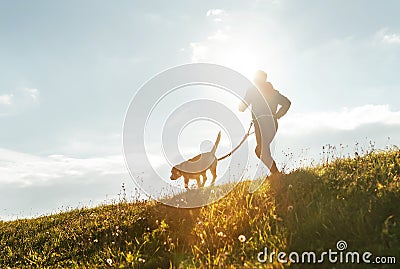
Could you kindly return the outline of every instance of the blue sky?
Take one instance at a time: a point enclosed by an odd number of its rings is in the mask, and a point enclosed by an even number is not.
[[[287,116],[281,121],[276,143],[277,158],[284,163],[283,151],[318,159],[323,144],[348,145],[352,150],[356,142],[367,145],[369,140],[375,141],[380,148],[388,144],[399,144],[400,115],[398,71],[400,67],[400,23],[397,12],[400,8],[398,1],[289,1],[283,0],[233,1],[0,1],[0,217],[6,218],[47,213],[64,207],[98,203],[116,197],[123,181],[128,185],[128,193],[134,190],[125,167],[122,154],[122,125],[129,101],[140,86],[155,74],[173,66],[193,62],[210,62],[229,66],[248,76],[258,69],[266,70],[273,85],[292,100],[293,105]]]

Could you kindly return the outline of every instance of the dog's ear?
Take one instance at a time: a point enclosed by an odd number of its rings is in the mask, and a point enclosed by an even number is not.
[[[181,176],[182,175],[180,170],[178,169],[174,166],[171,170],[171,174],[173,174],[177,176]]]

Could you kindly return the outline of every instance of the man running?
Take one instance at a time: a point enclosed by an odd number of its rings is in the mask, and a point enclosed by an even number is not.
[[[277,131],[278,125],[278,119],[285,115],[290,107],[291,103],[289,99],[281,94],[276,90],[273,87],[271,83],[267,81],[267,74],[263,71],[260,70],[256,72],[254,80],[255,87],[248,89],[244,99],[239,106],[239,110],[243,113],[250,104],[252,107],[252,116],[255,128],[255,132],[257,145],[255,149],[255,152],[258,158],[267,166],[270,171],[272,176],[279,175],[280,173],[274,160],[271,155],[270,145]]]

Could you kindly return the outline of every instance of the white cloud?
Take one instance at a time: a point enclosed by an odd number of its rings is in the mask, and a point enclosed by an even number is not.
[[[388,34],[383,36],[383,42],[391,44],[400,44],[400,35],[396,34]]]
[[[0,116],[8,116],[18,114],[35,105],[39,103],[40,95],[40,91],[35,88],[24,88],[15,90],[13,93],[8,93],[0,95]]]
[[[221,9],[211,9],[207,11],[206,16],[219,16],[226,15],[226,11]]]
[[[7,105],[11,105],[12,103],[13,94],[2,94],[4,95],[0,95],[0,104]]]
[[[219,29],[208,36],[207,39],[200,42],[194,42],[190,43],[190,47],[192,51],[192,62],[211,61],[215,61],[219,57],[215,57],[220,53],[218,49],[225,48],[225,46],[221,46],[221,43],[225,41],[229,38],[225,31]]]
[[[207,17],[212,17],[214,22],[222,22],[223,18],[228,15],[227,14],[226,11],[222,9],[211,9],[207,11],[206,14]]]
[[[118,155],[102,157],[86,158],[73,158],[62,155],[51,155],[46,157],[42,157],[0,148],[0,184],[11,183],[20,186],[24,186],[50,184],[72,181],[79,177],[86,177],[93,180],[96,176],[111,175],[118,175],[127,174],[122,156]]]
[[[303,133],[311,133],[322,129],[349,130],[353,130],[364,125],[373,124],[400,125],[400,111],[391,111],[388,105],[371,105],[367,105],[351,108],[343,108],[339,111],[312,113],[305,113],[289,114],[286,119],[285,117],[280,124],[280,132],[287,134],[296,135]]]
[[[189,44],[192,50],[192,62],[197,62],[204,61],[206,58],[207,60],[208,49],[205,45],[199,42],[193,42]]]
[[[223,41],[227,40],[228,36],[221,30],[220,29],[218,30],[207,38],[209,40],[214,40]]]
[[[389,33],[389,32],[388,28],[383,28],[377,32],[376,35],[377,37],[382,43],[396,45],[400,45],[400,34],[394,33]]]
[[[34,88],[24,88],[23,90],[27,96],[28,95],[31,99],[32,101],[37,102],[39,98],[40,93],[38,89]]]

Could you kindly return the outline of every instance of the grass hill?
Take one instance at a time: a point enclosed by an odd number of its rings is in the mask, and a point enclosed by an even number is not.
[[[317,166],[296,170],[284,176],[272,186],[268,182],[254,194],[247,194],[249,182],[240,183],[228,196],[216,203],[199,209],[176,209],[151,201],[130,203],[124,202],[87,209],[82,209],[31,219],[0,222],[0,268],[216,268],[281,268],[289,266],[293,268],[313,268],[317,265],[282,264],[277,261],[261,263],[257,260],[257,254],[267,248],[269,252],[314,251],[318,253],[331,249],[337,251],[336,243],[341,239],[347,242],[347,251],[370,251],[375,256],[395,257],[397,264],[331,264],[326,261],[317,268],[400,268],[400,151],[395,148],[382,152],[371,152],[361,157],[337,159]]]

